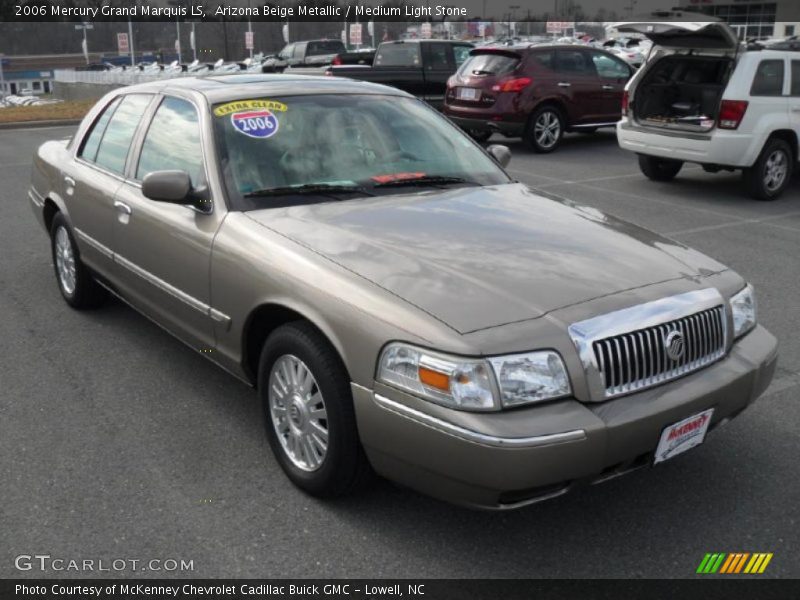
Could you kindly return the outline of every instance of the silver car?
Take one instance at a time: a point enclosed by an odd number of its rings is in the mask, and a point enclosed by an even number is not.
[[[48,141],[37,151],[29,195],[35,215],[50,235],[57,285],[67,304],[76,309],[96,308],[111,291],[228,372],[256,387],[264,409],[267,436],[278,462],[295,485],[316,496],[335,496],[361,488],[374,472],[437,497],[475,507],[514,508],[666,460],[702,443],[707,432],[739,414],[768,386],[776,365],[776,339],[757,323],[754,291],[738,274],[692,249],[596,210],[543,196],[512,180],[503,168],[511,155],[502,145],[483,149],[423,102],[389,87],[330,78],[239,75],[152,83],[117,90],[99,101],[70,141]]]

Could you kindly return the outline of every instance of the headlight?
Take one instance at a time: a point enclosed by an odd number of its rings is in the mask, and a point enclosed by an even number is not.
[[[730,300],[730,304],[733,320],[733,328],[734,338],[738,338],[752,329],[756,324],[756,301],[753,288],[748,284],[745,288],[735,295]]]
[[[566,370],[558,354],[550,351],[537,352],[484,359],[471,359],[451,356],[399,343],[392,343],[385,348],[380,359],[378,369],[378,379],[385,383],[401,388],[427,400],[456,409],[475,411],[488,411],[561,397],[571,393]]]
[[[537,352],[490,358],[502,395],[503,406],[515,406],[569,395],[571,390],[566,370],[561,358],[557,353],[550,351]]]

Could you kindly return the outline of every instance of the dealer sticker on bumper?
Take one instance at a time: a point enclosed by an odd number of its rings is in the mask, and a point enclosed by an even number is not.
[[[656,450],[654,464],[667,460],[696,446],[703,442],[711,420],[714,409],[710,409],[701,413],[694,415],[665,428],[662,434]]]

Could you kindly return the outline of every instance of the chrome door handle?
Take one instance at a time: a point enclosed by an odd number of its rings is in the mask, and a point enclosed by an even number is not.
[[[558,85],[560,87],[567,88],[571,87],[571,83],[567,82],[559,82]]]
[[[119,201],[115,201],[114,203],[114,207],[118,209],[120,211],[128,215],[131,215],[132,211],[131,207],[123,202]]]
[[[614,90],[614,86],[610,85],[603,85],[602,88],[603,90],[610,91]]]
[[[64,181],[68,186],[73,187],[77,184],[76,183],[74,179],[68,176],[64,176]]]

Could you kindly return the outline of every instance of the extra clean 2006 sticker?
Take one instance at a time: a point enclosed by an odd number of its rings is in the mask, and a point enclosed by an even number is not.
[[[218,117],[224,117],[230,115],[231,123],[236,131],[253,138],[265,139],[271,137],[279,131],[279,121],[275,113],[286,112],[288,108],[284,103],[271,100],[245,100],[224,104],[215,108],[213,113]]]

